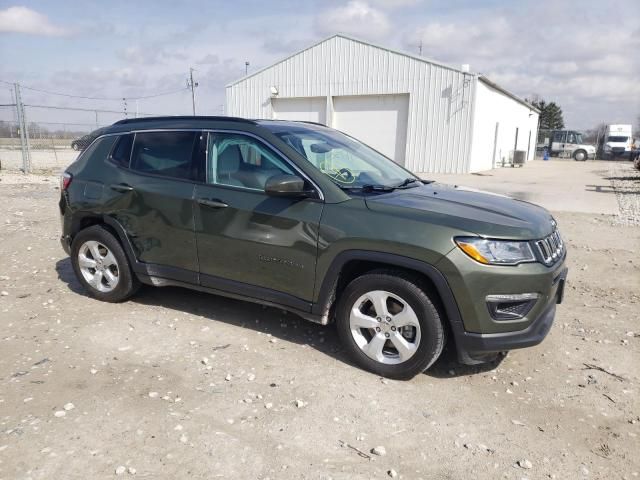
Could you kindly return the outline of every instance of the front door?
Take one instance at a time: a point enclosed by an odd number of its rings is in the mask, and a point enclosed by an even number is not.
[[[551,150],[552,153],[555,154],[563,152],[565,148],[566,136],[567,131],[554,131],[553,134]]]
[[[148,264],[154,276],[166,276],[197,284],[198,267],[193,215],[194,179],[196,175],[193,158],[199,154],[204,158],[204,145],[200,146],[201,131],[160,131],[156,132],[140,132],[123,136],[115,147],[112,162],[128,168],[117,168],[117,173],[108,187],[113,197],[114,218],[123,226],[132,244],[138,260]]]
[[[301,309],[308,310],[313,296],[319,225],[323,204],[320,200],[272,197],[265,194],[264,188],[267,179],[277,174],[299,174],[286,159],[259,139],[250,135],[227,132],[210,132],[208,140],[207,153],[206,184],[197,184],[195,192],[195,222],[201,284],[208,287],[259,298]]]

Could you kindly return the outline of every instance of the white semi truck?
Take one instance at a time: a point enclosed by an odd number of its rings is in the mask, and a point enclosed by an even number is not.
[[[633,140],[632,135],[632,125],[626,124],[614,124],[610,125],[607,125],[605,133],[602,152],[605,159],[609,159],[617,157],[630,157]]]
[[[546,148],[551,156],[571,157],[578,161],[584,161],[588,159],[594,159],[596,155],[596,150],[595,146],[584,143],[582,133],[574,130],[541,130],[539,133],[539,143],[538,148],[542,149]]]

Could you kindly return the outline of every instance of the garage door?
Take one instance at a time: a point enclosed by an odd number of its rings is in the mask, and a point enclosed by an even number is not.
[[[272,98],[273,118],[285,120],[309,121],[326,124],[326,97],[305,97],[303,98]]]
[[[404,165],[407,129],[409,94],[400,95],[370,95],[333,97],[334,114],[332,126],[362,141],[402,165]]]

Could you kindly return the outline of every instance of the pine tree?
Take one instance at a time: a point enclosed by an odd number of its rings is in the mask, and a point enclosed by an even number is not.
[[[547,103],[544,99],[534,95],[530,102],[534,107],[540,110],[540,130],[546,130],[563,129],[565,126],[561,107],[554,102]]]

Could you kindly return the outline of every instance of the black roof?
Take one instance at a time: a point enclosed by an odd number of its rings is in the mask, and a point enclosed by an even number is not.
[[[116,122],[112,125],[119,125],[140,123],[159,122],[186,121],[214,121],[237,122],[255,124],[257,123],[253,120],[238,117],[218,116],[157,116],[153,117],[127,118]]]
[[[261,127],[265,127],[274,132],[285,131],[295,128],[317,129],[326,127],[322,124],[311,122],[270,119],[249,119],[237,117],[221,116],[158,116],[156,117],[127,118],[116,122],[110,126],[103,128],[101,133],[123,133],[135,129],[147,129],[168,128],[172,129],[191,128],[207,128],[207,123],[215,122],[219,124],[244,124],[248,126]]]

